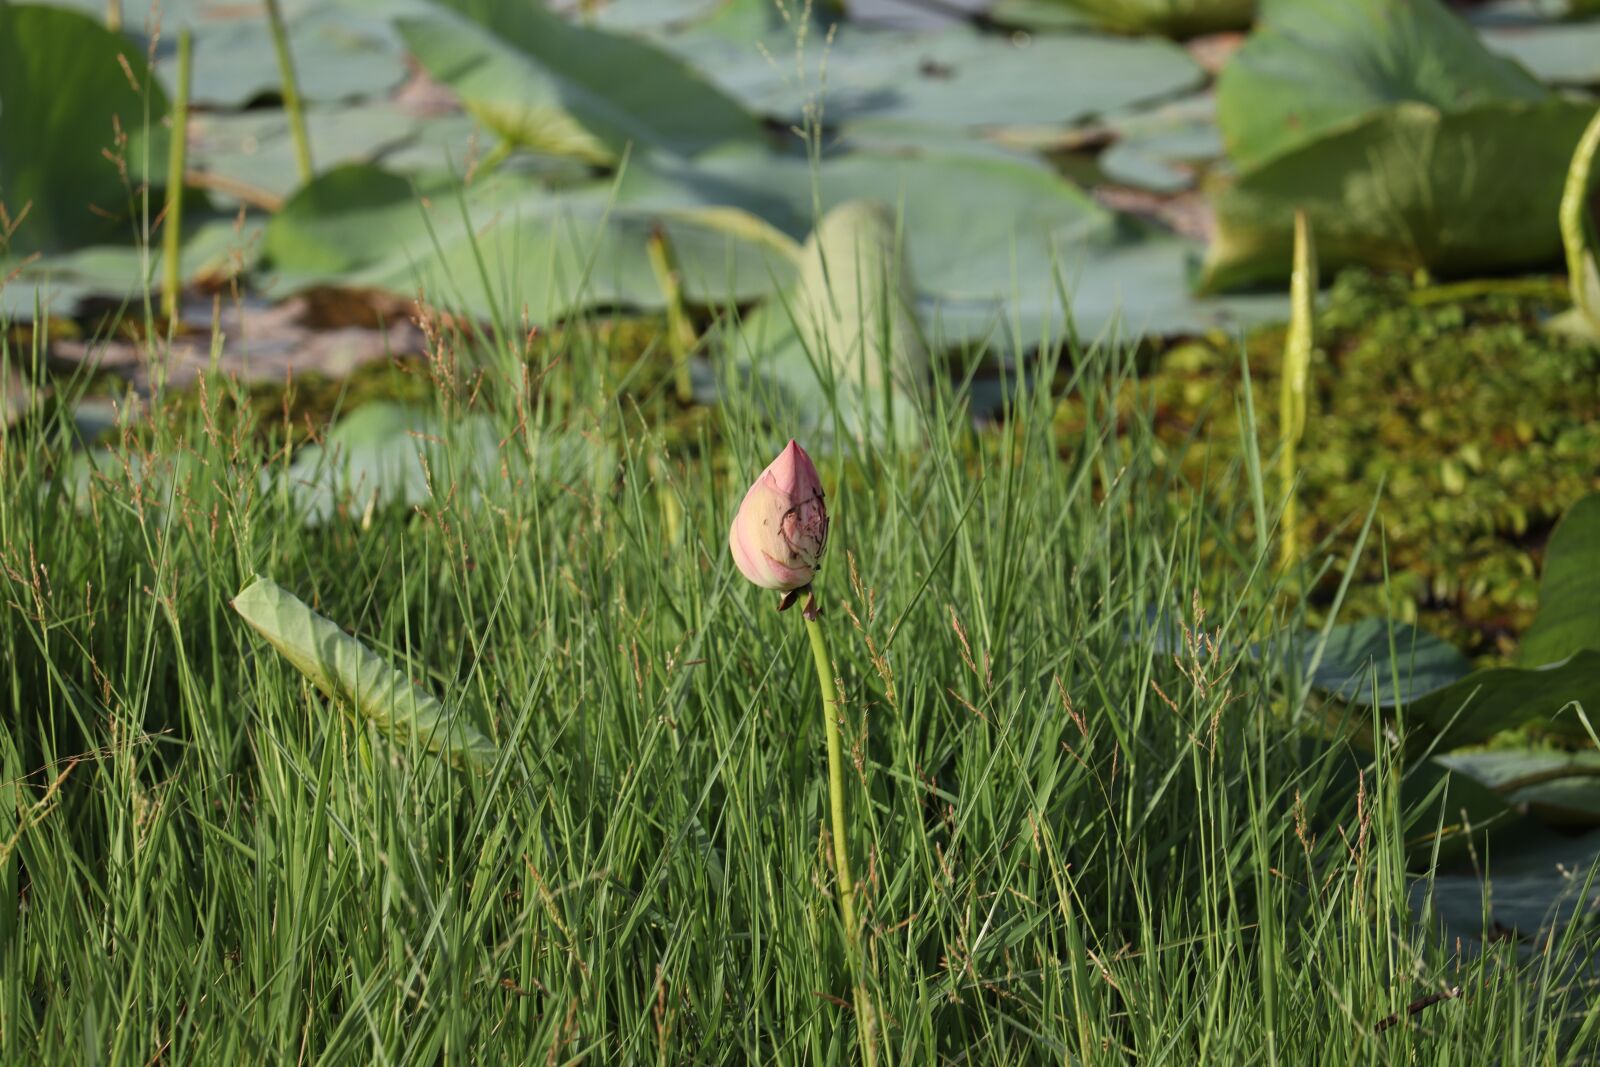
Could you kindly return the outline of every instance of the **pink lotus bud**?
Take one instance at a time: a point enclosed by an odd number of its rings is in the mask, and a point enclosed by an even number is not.
[[[729,545],[735,563],[746,578],[760,587],[786,591],[800,589],[811,582],[825,550],[828,522],[821,483],[811,459],[792,439],[782,453],[765,469],[748,490],[730,530]]]

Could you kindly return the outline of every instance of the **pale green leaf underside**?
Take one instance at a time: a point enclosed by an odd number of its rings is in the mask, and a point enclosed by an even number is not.
[[[377,654],[271,580],[258,576],[231,603],[244,620],[323,693],[357,711],[403,748],[413,744],[462,768],[485,769],[495,761],[497,747],[459,715],[453,715],[435,698],[419,689]]]

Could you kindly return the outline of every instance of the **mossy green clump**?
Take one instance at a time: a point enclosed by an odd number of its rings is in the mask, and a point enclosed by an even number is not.
[[[1388,612],[1438,634],[1477,657],[1507,656],[1535,613],[1541,550],[1549,530],[1567,506],[1600,486],[1600,348],[1545,332],[1540,321],[1566,304],[1560,284],[1526,280],[1419,289],[1404,278],[1346,271],[1326,296],[1318,320],[1305,438],[1300,448],[1300,536],[1303,547],[1327,544],[1338,558],[1348,555],[1375,498],[1378,517],[1342,614],[1347,618]],[[1159,354],[1140,388],[1155,405],[1158,434],[1193,486],[1210,470],[1209,494],[1231,491],[1213,476],[1239,455],[1240,359],[1232,341],[1213,338],[1178,344]],[[1281,326],[1255,330],[1246,340],[1262,454],[1275,448],[1277,378],[1286,333]],[[1313,603],[1327,605],[1341,575],[1333,572],[1311,594]],[[1281,490],[1268,481],[1269,507]]]
[[[636,424],[642,421],[653,427],[669,450],[695,446],[705,434],[715,435],[714,409],[694,400],[686,400],[678,396],[674,358],[666,343],[668,325],[664,315],[620,316],[570,324],[540,335],[531,348],[527,360],[535,372],[560,360],[588,368],[588,375],[568,376],[568,382],[586,389],[593,404],[621,403],[621,416]]]

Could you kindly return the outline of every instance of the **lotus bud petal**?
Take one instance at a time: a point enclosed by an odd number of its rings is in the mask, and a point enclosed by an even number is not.
[[[821,483],[811,459],[793,439],[780,455],[765,469],[748,490],[730,530],[729,545],[735,563],[746,578],[761,588],[788,591],[803,588],[811,583],[825,551],[828,522]]]

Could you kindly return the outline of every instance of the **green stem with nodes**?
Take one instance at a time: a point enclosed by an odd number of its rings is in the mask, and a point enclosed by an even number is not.
[[[309,137],[291,53],[287,30],[278,0],[265,0],[269,24],[280,72],[282,101],[290,126],[299,176],[302,183],[309,182],[314,174]]]
[[[673,360],[675,389],[679,402],[686,404],[693,402],[693,392],[690,364],[691,353],[696,343],[694,329],[685,307],[681,279],[672,249],[663,230],[658,226],[647,241],[647,256],[665,301],[667,321],[666,344]]]
[[[190,30],[184,27],[179,34],[178,45],[176,94],[173,102],[172,125],[170,136],[163,238],[162,311],[170,326],[178,317],[181,294],[182,207],[186,158],[187,124],[190,87],[192,42]]]
[[[825,636],[817,613],[809,604],[804,615],[824,703],[828,764],[829,790],[834,854],[841,914],[845,932],[847,954],[853,977],[859,1038],[863,1063],[868,1067],[876,1065],[876,1017],[865,979],[865,968],[855,913],[855,888],[849,867],[843,762],[843,749],[840,725],[840,704]]]

